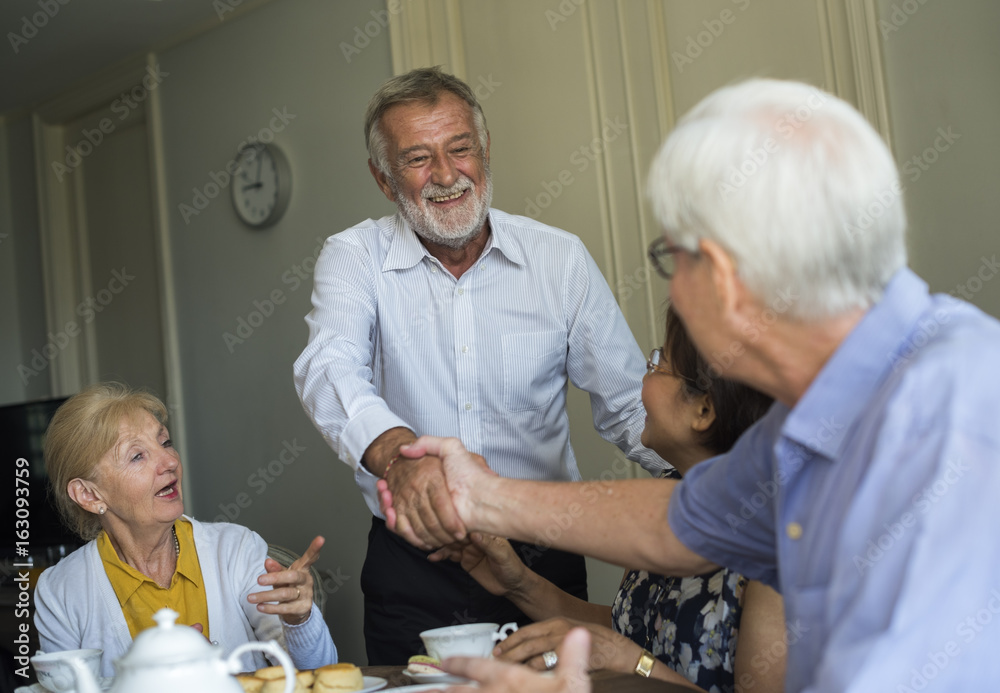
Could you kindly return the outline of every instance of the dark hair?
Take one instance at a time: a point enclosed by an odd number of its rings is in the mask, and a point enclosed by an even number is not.
[[[487,131],[485,116],[473,90],[462,80],[441,70],[440,66],[415,69],[387,80],[370,99],[365,116],[365,137],[370,159],[381,172],[391,178],[390,164],[387,160],[387,143],[380,127],[381,118],[389,108],[400,103],[419,102],[434,105],[443,93],[452,93],[465,101],[471,108],[481,150],[486,151]]]
[[[715,411],[715,419],[709,428],[701,434],[700,443],[715,454],[721,454],[729,450],[744,431],[765,414],[773,401],[771,397],[745,385],[713,375],[707,363],[698,352],[680,318],[672,306],[668,305],[666,313],[666,341],[664,347],[666,355],[674,372],[682,379],[684,396],[691,398],[707,394]]]

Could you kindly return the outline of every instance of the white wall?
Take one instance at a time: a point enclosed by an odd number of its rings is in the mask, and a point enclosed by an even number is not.
[[[883,46],[891,110],[894,152],[901,169],[910,224],[911,266],[930,283],[931,289],[969,300],[992,315],[1000,316],[1000,285],[994,258],[1000,255],[1000,128],[1000,4],[992,0],[955,0],[923,3],[880,0]]]
[[[362,121],[367,98],[391,74],[387,30],[347,62],[339,43],[354,41],[354,28],[374,20],[369,13],[385,6],[376,0],[346,3],[323,0],[285,0],[268,4],[160,55],[160,68],[168,74],[161,82],[163,145],[187,429],[186,471],[192,481],[190,510],[201,519],[211,520],[228,508],[233,519],[260,532],[267,539],[301,554],[315,534],[323,533],[328,541],[318,566],[339,575],[344,583],[328,596],[327,619],[344,660],[365,663],[359,578],[370,520],[347,466],[337,460],[302,410],[293,388],[292,364],[305,345],[308,334],[303,319],[310,307],[311,275],[297,286],[283,279],[294,267],[315,256],[319,240],[369,217],[383,215],[389,207],[367,172]],[[275,140],[289,158],[293,176],[292,200],[283,220],[268,230],[251,230],[236,220],[227,187],[187,224],[177,206],[193,203],[193,188],[204,189],[235,155],[238,144],[271,124],[275,110],[289,114]],[[246,341],[230,350],[222,339],[276,290],[285,297]],[[267,484],[257,470],[278,459],[286,445],[306,448],[289,465],[273,464],[282,473]],[[239,493],[251,501],[246,509],[236,506]]]

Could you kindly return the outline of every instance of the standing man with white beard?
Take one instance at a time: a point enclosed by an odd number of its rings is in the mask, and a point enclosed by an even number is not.
[[[427,562],[427,550],[463,538],[466,531],[452,505],[439,457],[402,458],[398,450],[421,435],[454,436],[487,459],[495,474],[529,480],[579,480],[565,405],[568,381],[590,394],[595,426],[602,436],[652,472],[665,464],[639,442],[646,415],[638,395],[645,362],[606,282],[581,241],[565,231],[491,209],[490,140],[481,106],[467,84],[435,68],[422,68],[386,81],[368,104],[365,127],[370,170],[382,192],[397,205],[397,215],[367,221],[329,238],[317,262],[308,345],[295,364],[295,385],[304,408],[338,456],[355,470],[355,478],[374,516],[362,581],[365,598],[365,631],[369,664],[399,664],[420,650],[419,631],[435,627],[477,621],[528,621],[509,601],[489,595],[456,564]],[[586,599],[586,573],[583,557],[530,545],[518,545],[523,561],[571,594]],[[392,491],[400,526],[410,528],[424,545],[415,548],[386,529],[374,487],[384,477]]]

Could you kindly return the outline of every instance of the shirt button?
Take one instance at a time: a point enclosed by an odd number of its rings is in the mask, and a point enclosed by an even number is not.
[[[437,273],[437,271],[438,271],[436,266],[432,266],[431,271],[433,273]]]
[[[464,294],[464,290],[463,288],[459,288],[457,291],[458,295],[460,295],[460,296]]]
[[[468,353],[469,349],[469,347],[467,346],[462,346],[461,350],[463,354],[464,353]]]
[[[486,269],[485,265],[484,263],[480,265],[480,269],[481,271]]]
[[[795,522],[790,522],[786,527],[786,533],[789,538],[793,540],[797,540],[800,539],[803,533],[803,528],[799,523]]]
[[[472,409],[472,404],[468,402],[466,403],[465,403],[464,407],[467,411]]]

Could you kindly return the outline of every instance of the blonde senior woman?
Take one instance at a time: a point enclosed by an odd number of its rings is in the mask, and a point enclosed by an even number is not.
[[[313,668],[337,661],[337,651],[326,624],[313,601],[313,582],[308,567],[317,560],[325,539],[316,536],[302,557],[287,568],[267,556],[267,544],[259,535],[242,526],[226,523],[203,523],[185,515],[181,484],[183,465],[168,433],[166,407],[155,396],[115,383],[94,384],[68,400],[58,409],[47,431],[44,454],[53,497],[64,523],[88,543],[40,575],[35,594],[35,621],[42,649],[47,652],[83,648],[102,648],[102,676],[113,676],[113,663],[127,651],[137,633],[153,625],[152,615],[165,606],[180,613],[179,623],[191,625],[228,651],[246,642],[276,639],[286,648],[297,668]],[[260,652],[244,654],[244,669],[251,670],[269,665]]]

